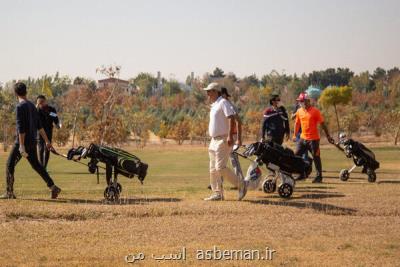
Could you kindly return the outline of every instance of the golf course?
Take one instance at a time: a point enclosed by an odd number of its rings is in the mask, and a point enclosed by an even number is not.
[[[225,183],[225,201],[207,202],[202,200],[211,193],[207,188],[209,182],[207,149],[202,146],[150,146],[140,150],[132,148],[127,149],[149,164],[149,171],[143,185],[135,178],[131,180],[121,176],[119,180],[123,188],[120,200],[115,203],[106,202],[103,197],[105,182],[104,173],[100,174],[100,185],[96,180],[96,175],[90,174],[85,166],[52,154],[48,169],[53,178],[62,191],[58,199],[52,200],[45,184],[24,159],[17,165],[15,188],[16,200],[0,200],[0,266],[123,266],[128,264],[129,256],[142,254],[133,264],[147,266],[214,265],[223,266],[398,266],[400,255],[400,149],[393,147],[372,147],[381,164],[375,183],[368,183],[366,175],[361,173],[359,167],[347,182],[339,181],[338,174],[341,168],[350,168],[353,162],[332,146],[323,147],[321,151],[324,174],[324,184],[311,184],[311,178],[297,183],[294,193],[290,199],[281,199],[277,193],[267,194],[261,191],[249,191],[243,201],[236,201],[238,191],[230,189],[230,184]],[[231,260],[199,259],[199,251],[216,250],[259,250],[262,255],[268,249],[274,251],[272,258]],[[162,259],[158,256],[179,253],[183,250],[186,254],[184,259]],[[0,152],[0,172],[4,175],[7,153]],[[242,169],[246,170],[249,162],[242,159]],[[5,189],[5,179],[1,179],[0,186]]]

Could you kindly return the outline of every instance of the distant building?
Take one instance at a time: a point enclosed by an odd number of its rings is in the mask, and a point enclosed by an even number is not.
[[[101,79],[103,80],[98,80],[98,87],[99,89],[107,87],[110,88],[116,87],[116,86],[127,93],[128,94],[133,94],[135,90],[129,85],[129,81],[124,80],[111,77],[113,78]]]

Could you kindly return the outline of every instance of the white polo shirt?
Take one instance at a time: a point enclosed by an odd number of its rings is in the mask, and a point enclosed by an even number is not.
[[[211,106],[210,114],[209,129],[209,135],[212,137],[224,136],[229,134],[229,122],[228,117],[232,115],[237,114],[236,113],[232,105],[227,100],[220,96]]]

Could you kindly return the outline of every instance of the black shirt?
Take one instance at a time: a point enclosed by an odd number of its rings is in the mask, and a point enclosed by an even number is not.
[[[280,139],[284,137],[284,134],[289,134],[290,132],[288,117],[286,110],[284,107],[279,107],[276,109],[272,108],[274,107],[270,107],[265,110],[263,115],[264,117],[262,128],[262,137],[265,137],[265,135],[276,138]]]
[[[46,107],[42,108],[38,108],[39,118],[45,132],[49,140],[51,141],[52,139],[53,124],[59,125],[59,120],[57,114],[56,109],[52,107],[47,105]],[[39,141],[44,141],[41,136]]]
[[[19,144],[19,134],[25,133],[24,143],[26,147],[36,145],[37,140],[37,136],[38,130],[42,128],[41,123],[39,119],[39,115],[35,106],[33,103],[27,100],[22,100],[24,101],[18,103],[16,107],[16,134],[17,132],[16,140],[16,144]]]

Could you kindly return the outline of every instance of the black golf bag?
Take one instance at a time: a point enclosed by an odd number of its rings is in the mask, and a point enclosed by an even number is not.
[[[289,198],[293,193],[295,185],[295,179],[292,174],[296,174],[306,178],[311,173],[312,169],[311,162],[306,160],[299,156],[295,156],[293,151],[271,141],[267,141],[265,142],[257,142],[247,146],[243,156],[248,157],[253,156],[257,157],[255,161],[260,165],[265,164],[266,168],[272,171],[273,175],[268,175],[264,180],[262,184],[262,188],[265,193],[273,193],[277,189],[280,196],[284,198]]]
[[[264,163],[268,166],[268,164],[272,164],[278,166],[281,171],[286,173],[290,175],[294,174],[298,174],[303,175],[306,177],[311,173],[312,169],[312,162],[303,159],[302,157],[294,155],[294,152],[291,150],[271,141],[266,142],[259,142],[252,144],[254,151],[253,153]]]
[[[345,135],[341,136],[339,144],[343,145],[343,151],[348,158],[353,158],[354,163],[355,165],[349,170],[345,169],[341,170],[339,177],[343,181],[347,181],[349,178],[351,172],[357,167],[362,167],[362,173],[366,173],[368,176],[368,182],[376,182],[376,175],[375,170],[379,168],[380,166],[379,162],[375,158],[375,154],[361,143],[353,140],[354,139],[347,139]]]
[[[92,173],[98,172],[98,163],[100,162],[105,163],[107,187],[104,192],[105,198],[109,200],[115,200],[119,198],[119,194],[122,190],[122,186],[117,181],[118,174],[121,174],[129,178],[133,178],[136,174],[141,184],[147,175],[148,164],[144,163],[136,156],[126,151],[116,148],[112,148],[105,146],[101,146],[93,144],[90,144],[89,148],[79,147],[75,149],[70,149],[67,156],[68,159],[75,159],[74,157],[78,156],[77,160],[84,158],[90,158],[88,165],[89,172]]]

